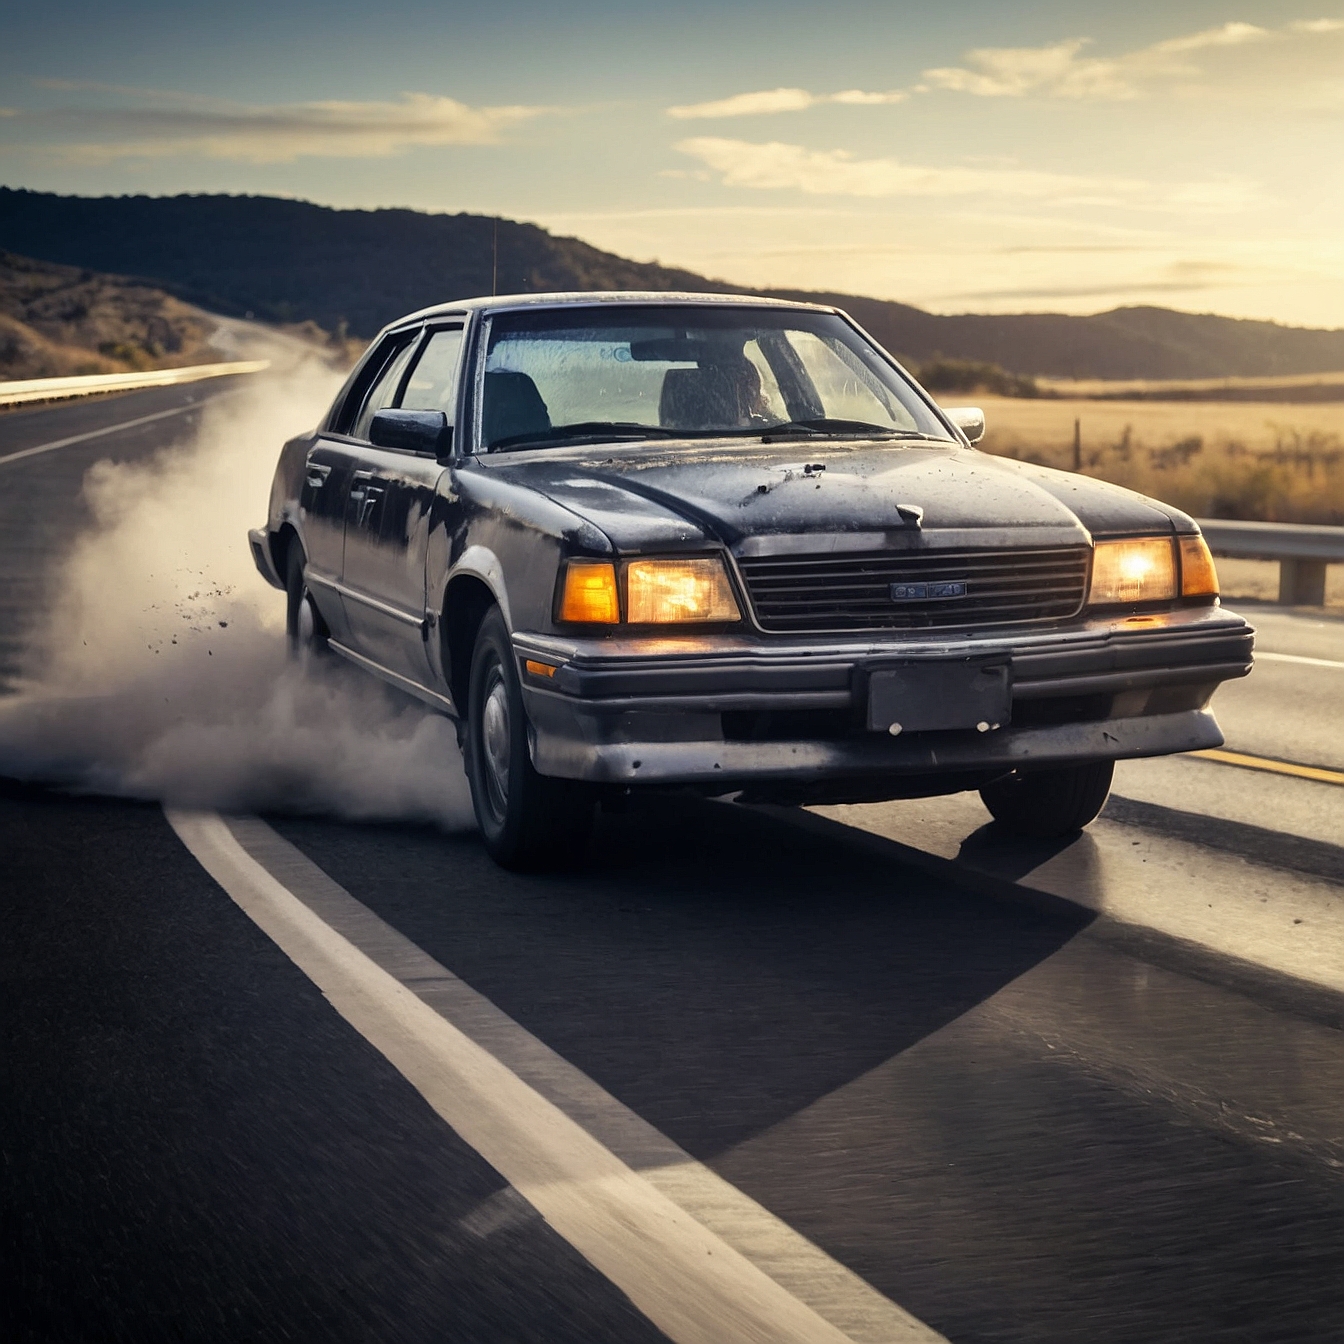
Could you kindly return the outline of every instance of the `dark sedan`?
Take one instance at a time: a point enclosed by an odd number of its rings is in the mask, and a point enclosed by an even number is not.
[[[478,821],[488,850],[506,866],[542,866],[579,854],[597,802],[636,788],[679,786],[776,802],[870,801],[977,789],[999,822],[1028,835],[1062,835],[1087,824],[1104,804],[1115,760],[1218,746],[1223,740],[1208,704],[1217,684],[1251,670],[1252,630],[1219,605],[1216,572],[1195,522],[1175,509],[1104,482],[977,452],[984,418],[972,409],[945,411],[844,314],[835,309],[741,297],[653,294],[557,294],[472,300],[423,311],[391,325],[372,343],[319,427],[283,446],[265,527],[249,534],[258,569],[288,595],[290,640],[300,654],[338,654],[457,720]]]

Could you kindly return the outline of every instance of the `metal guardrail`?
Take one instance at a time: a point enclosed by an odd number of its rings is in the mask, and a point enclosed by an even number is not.
[[[1344,527],[1221,520],[1197,520],[1214,556],[1278,561],[1280,568],[1279,601],[1286,605],[1324,605],[1326,570],[1329,563],[1344,563]]]
[[[144,372],[86,375],[0,382],[0,406],[11,406],[25,403],[64,399],[106,392],[173,385],[211,378],[260,372],[270,367],[269,359],[220,363]]]

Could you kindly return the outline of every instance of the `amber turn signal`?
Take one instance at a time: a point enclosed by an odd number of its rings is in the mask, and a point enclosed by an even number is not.
[[[731,622],[740,621],[740,612],[722,560],[717,557],[631,561],[626,571],[628,619],[631,624],[657,624]]]
[[[530,674],[550,678],[554,677],[558,669],[555,665],[547,664],[527,658],[524,664],[526,671]]]
[[[1202,535],[1180,537],[1179,542],[1181,561],[1181,590],[1183,596],[1217,596],[1219,592],[1219,583],[1214,562],[1206,541]]]
[[[614,564],[607,562],[571,561],[566,566],[559,610],[559,619],[563,622],[598,624],[617,624],[620,619],[619,599]]]
[[[1095,543],[1089,601],[1092,605],[1114,605],[1173,599],[1177,594],[1175,548],[1171,537],[1147,537]]]

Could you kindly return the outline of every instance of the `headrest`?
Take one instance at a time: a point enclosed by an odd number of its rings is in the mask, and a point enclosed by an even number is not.
[[[728,428],[737,426],[741,415],[733,381],[719,366],[705,368],[669,369],[665,374],[660,397],[659,422],[664,427],[674,429]]]
[[[553,428],[548,409],[532,378],[524,373],[512,371],[486,372],[484,379],[482,415],[482,444],[488,449],[496,443],[523,434],[541,434]]]

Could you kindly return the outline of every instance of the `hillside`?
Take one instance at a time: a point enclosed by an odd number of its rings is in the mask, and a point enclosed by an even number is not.
[[[188,364],[217,357],[204,345],[216,324],[206,315],[158,288],[116,277],[0,252],[0,380],[123,371]]]
[[[559,289],[736,289],[726,282],[652,264],[637,263],[531,225],[473,215],[431,215],[409,210],[343,211],[275,197],[209,196],[83,198],[0,188],[0,247],[49,261],[141,278],[203,308],[278,322],[315,321],[330,332],[342,329],[366,338],[395,316],[434,302],[490,292],[497,235],[497,293]],[[785,295],[842,305],[888,348],[917,365],[939,355],[997,364],[1016,373],[1069,378],[1152,379],[1282,375],[1344,370],[1344,331],[1319,331],[1148,307],[1127,308],[1087,317],[1047,314],[940,316],[903,304],[851,295],[791,292]]]
[[[631,262],[572,239],[556,237],[535,226],[471,215],[430,215],[409,210],[341,211],[278,198],[210,196],[78,198],[0,188],[0,247],[53,261],[146,278],[211,311],[281,322],[312,320],[331,331],[346,323],[351,332],[367,338],[394,317],[435,302],[491,292],[496,225],[498,229],[498,293],[558,289],[726,289],[691,273]]]

